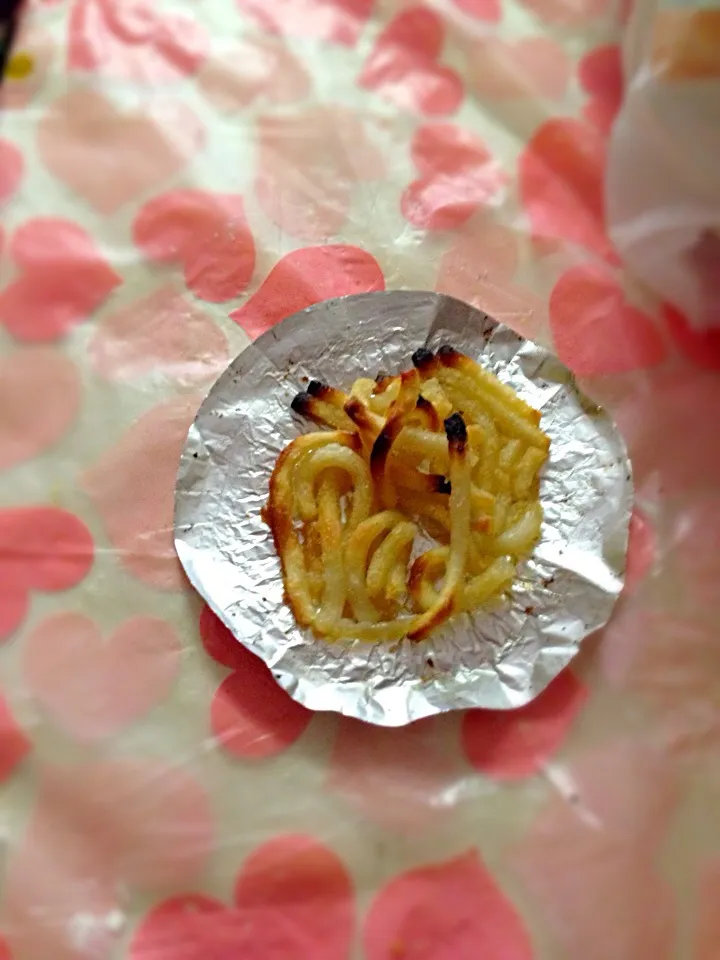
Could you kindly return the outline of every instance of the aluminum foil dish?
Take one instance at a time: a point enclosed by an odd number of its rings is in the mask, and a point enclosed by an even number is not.
[[[266,662],[278,683],[309,709],[335,711],[380,725],[399,726],[432,714],[469,707],[513,709],[533,700],[576,654],[583,638],[606,623],[622,587],[632,496],[632,480],[624,443],[609,416],[582,397],[569,373],[553,355],[461,301],[436,293],[399,291],[364,294],[319,303],[287,319],[247,347],[220,377],[201,406],[181,458],[176,495],[175,542],[178,555],[192,584],[238,640]],[[269,479],[279,453],[297,434],[317,429],[289,411],[293,398],[312,377],[346,388],[361,374],[404,369],[419,346],[435,349],[446,342],[478,360],[542,413],[542,428],[551,438],[550,456],[542,474],[540,492],[544,515],[541,539],[506,598],[490,608],[455,617],[421,643],[325,642],[298,628],[284,599],[279,559],[261,513],[267,499]]]

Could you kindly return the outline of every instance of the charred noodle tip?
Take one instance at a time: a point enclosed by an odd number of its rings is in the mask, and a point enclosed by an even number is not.
[[[307,393],[315,397],[321,397],[331,389],[326,383],[318,380],[311,380],[308,384],[307,389]]]
[[[297,413],[305,416],[309,411],[310,406],[313,398],[309,391],[300,391],[293,399],[291,403],[291,409]]]
[[[373,427],[372,419],[361,400],[355,397],[351,397],[343,406],[344,411],[351,420],[361,429],[369,429]]]
[[[380,433],[377,437],[373,445],[370,457],[370,463],[371,471],[374,471],[384,465],[386,459],[394,439],[394,432],[388,424]]]
[[[412,363],[418,370],[431,364],[434,359],[434,355],[433,352],[426,348],[420,348],[412,354]]]
[[[460,413],[454,413],[444,421],[445,432],[450,446],[456,448],[461,452],[464,448],[467,441],[467,429],[463,418]]]

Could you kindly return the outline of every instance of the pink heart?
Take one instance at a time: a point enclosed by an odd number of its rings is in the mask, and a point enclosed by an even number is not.
[[[185,16],[159,15],[146,0],[125,0],[121,5],[112,0],[76,0],[70,14],[68,60],[70,69],[87,70],[111,77],[150,83],[163,83],[196,73],[205,56],[209,41],[206,33],[195,20]]]
[[[622,288],[607,267],[588,264],[571,268],[561,276],[552,291],[549,305],[552,334],[558,355],[565,364],[579,376],[595,376],[621,373],[656,365],[664,359],[666,353],[665,346],[657,325],[647,314],[626,302]]]
[[[528,933],[518,912],[496,883],[476,852],[472,850],[450,860],[409,870],[395,878],[382,888],[372,903],[363,930],[364,953],[367,960],[390,960],[403,957],[433,960],[478,960],[482,957],[506,960],[532,960],[534,952]]]
[[[592,125],[578,120],[558,118],[544,122],[528,142],[519,159],[519,192],[534,234],[544,237],[560,238],[582,246],[613,263],[618,261],[605,230],[604,215],[604,174],[606,163],[606,144],[604,136]]]
[[[75,420],[80,406],[81,384],[77,368],[68,357],[50,348],[39,347],[19,350],[0,358],[0,467],[6,468],[37,456],[60,440]]]
[[[463,776],[460,761],[455,755],[456,731],[448,736],[443,735],[447,729],[433,719],[419,721],[403,728],[377,728],[353,719],[342,717],[331,756],[327,784],[364,817],[373,821],[385,830],[410,834],[436,824],[451,813],[442,798],[457,785],[458,778]]]
[[[423,125],[416,131],[411,147],[413,159],[422,176],[411,183],[402,195],[401,208],[406,219],[419,229],[448,230],[460,226],[493,198],[507,181],[507,177],[481,140],[464,130],[449,123]]]
[[[4,697],[0,694],[0,783],[7,780],[32,749],[31,742],[14,718]],[[2,960],[2,949],[0,944],[0,960]]]
[[[294,103],[306,98],[312,91],[312,80],[303,63],[289,49],[283,40],[273,37],[259,36],[251,39],[234,41],[231,47],[207,62],[200,72],[197,81],[201,91],[211,104],[222,112],[237,112],[261,98],[271,103]]]
[[[166,285],[106,316],[97,327],[88,349],[94,368],[109,380],[122,380],[156,372],[171,376],[175,383],[188,384],[213,378],[228,364],[228,347],[226,337],[212,319],[190,302],[171,285]]]
[[[668,331],[682,354],[699,367],[713,371],[720,371],[720,327],[709,327],[705,329],[698,329],[689,323],[685,315],[671,305],[666,303],[663,310],[663,315]]]
[[[101,214],[113,214],[125,204],[137,199],[179,173],[204,144],[205,130],[196,115],[183,103],[161,102],[152,98],[142,111],[128,112],[121,110],[99,93],[89,88],[76,88],[52,102],[38,125],[38,147],[41,158],[52,174]]]
[[[61,613],[41,621],[25,640],[23,652],[23,672],[27,688],[58,727],[78,741],[94,741],[112,736],[142,717],[167,697],[176,679],[180,666],[181,646],[173,630],[167,622],[157,618],[139,616],[124,621],[105,642],[93,620],[81,614]]]
[[[0,140],[0,205],[10,199],[17,189],[22,179],[24,168],[23,156],[18,148],[8,140]]]
[[[286,115],[267,115],[258,120],[258,154],[255,186],[258,203],[268,218],[286,233],[305,240],[321,241],[332,238],[345,226],[353,192],[359,182],[381,179],[386,174],[381,154],[368,137],[365,125],[356,113],[349,109],[320,106]]]
[[[435,287],[437,291],[466,301],[527,336],[542,338],[547,320],[547,306],[543,298],[513,281],[519,257],[517,236],[510,229],[491,220],[477,218],[459,233],[454,244],[447,250],[441,259]]]
[[[465,754],[472,766],[499,781],[513,781],[539,773],[552,758],[568,734],[588,698],[588,691],[569,670],[565,670],[531,703],[517,710],[509,711],[471,710],[464,715],[462,730],[462,743]]]
[[[121,565],[132,575],[151,586],[167,590],[184,589],[186,581],[174,549],[173,531],[174,490],[178,462],[191,424],[199,406],[199,398],[194,396],[170,401],[155,407],[139,418],[110,450],[82,476],[82,485],[98,511]]]
[[[502,15],[502,8],[500,0],[451,0],[458,9],[472,17],[476,18],[488,23],[498,23]]]
[[[468,64],[468,84],[477,96],[484,99],[541,98],[558,101],[563,99],[571,74],[571,63],[562,45],[548,37],[530,37],[511,43],[496,37],[487,37],[473,44]]]
[[[358,82],[361,87],[378,92],[402,108],[433,116],[453,113],[459,106],[463,97],[462,83],[456,71],[439,63],[445,39],[445,28],[442,20],[435,12],[416,5],[399,13],[380,35],[363,68]]]
[[[225,679],[214,695],[211,707],[210,722],[216,741],[231,755],[245,759],[263,759],[281,753],[298,740],[312,719],[312,713],[292,699],[276,682],[267,666],[235,639],[214,614],[205,606],[200,619],[200,631],[203,645],[210,656],[223,665],[231,667],[234,672]]]
[[[28,343],[41,343],[56,340],[72,328],[90,317],[122,281],[120,276],[107,264],[90,237],[77,225],[68,221],[47,218],[30,220],[17,229],[10,242],[9,253],[20,274],[0,292],[0,321],[16,339]]]
[[[584,26],[602,17],[610,5],[609,0],[522,0],[524,6],[537,15],[543,23],[558,27],[577,27]]]
[[[109,957],[116,951],[121,933],[111,922],[112,916],[127,906],[126,891],[155,892],[159,889],[180,888],[194,881],[202,871],[212,846],[214,815],[206,790],[185,768],[172,767],[157,759],[110,758],[63,765],[45,764],[39,771],[39,791],[24,834],[16,839],[6,865],[3,889],[3,928],[15,957],[77,960],[81,957]]]
[[[673,768],[666,755],[625,735],[618,741],[590,747],[557,770],[563,774],[547,803],[505,859],[513,882],[519,873],[523,885],[522,892],[536,903],[556,947],[550,955],[587,960],[646,960],[668,960],[675,955],[676,912],[674,896],[660,870],[659,855],[677,807],[677,789],[673,779]]]
[[[609,135],[622,102],[623,94],[623,78],[620,46],[614,44],[598,47],[585,55],[578,66],[578,78],[582,87],[590,97],[590,101],[583,107],[583,114],[589,122],[594,123],[604,134]]]
[[[94,545],[90,533],[78,517],[63,510],[42,506],[0,510],[0,641],[4,640],[20,625],[28,609],[30,592],[36,590],[50,592],[67,590],[81,582],[91,568],[94,554]]]
[[[245,862],[236,881],[233,906],[227,907],[220,901],[206,896],[190,895],[167,900],[149,913],[137,929],[129,946],[129,960],[225,960],[337,960],[348,957],[353,931],[353,890],[347,870],[336,854],[309,836],[287,835],[277,837],[255,850]]]
[[[253,340],[279,321],[317,302],[335,297],[384,289],[384,279],[382,271],[376,260],[368,253],[356,247],[343,245],[330,245],[300,249],[288,254],[275,264],[261,286],[245,304],[230,315]]]
[[[307,37],[329,41],[347,46],[355,46],[364,27],[370,18],[376,0],[235,0],[240,10],[251,15],[269,32],[281,35]]]
[[[255,266],[255,244],[246,220],[242,197],[228,194],[215,194],[199,190],[186,189],[175,191],[153,198],[140,210],[133,224],[134,241],[151,261],[161,263],[181,263],[188,288],[199,298],[211,302],[223,302],[239,296],[250,282]]]

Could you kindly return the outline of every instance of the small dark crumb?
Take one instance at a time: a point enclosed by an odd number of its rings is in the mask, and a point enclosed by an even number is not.
[[[426,664],[429,668],[434,669],[435,665],[435,663],[432,657],[428,656],[426,659]]]
[[[306,383],[310,382],[309,381],[309,378],[306,376],[301,376],[301,382]]]
[[[529,616],[533,615],[535,611],[535,607],[533,606],[526,606],[524,610],[525,614]]]
[[[549,587],[553,585],[555,581],[555,576],[553,575],[543,581],[543,583],[545,587]]]
[[[428,349],[423,347],[415,351],[412,355],[412,362],[416,368],[421,368],[426,365],[434,359],[434,354]]]
[[[198,455],[199,456],[197,452],[194,452],[193,454],[193,458],[196,459],[198,459]]]

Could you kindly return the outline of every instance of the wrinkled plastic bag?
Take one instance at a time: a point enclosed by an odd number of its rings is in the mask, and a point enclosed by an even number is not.
[[[611,137],[606,190],[608,230],[627,269],[685,315],[691,326],[699,330],[720,326],[720,135],[720,5],[713,3],[675,5],[662,0],[639,0],[634,4],[623,43],[625,97]]]

